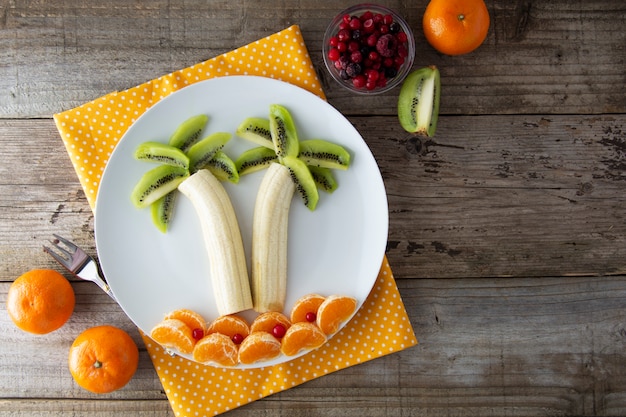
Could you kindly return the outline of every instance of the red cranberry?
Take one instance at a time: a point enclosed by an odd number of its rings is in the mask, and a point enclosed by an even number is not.
[[[361,21],[359,18],[355,17],[354,17],[350,20],[349,25],[352,30],[356,30],[361,28]]]
[[[192,336],[195,340],[199,340],[203,338],[204,336],[204,330],[200,328],[194,328],[192,331]]]
[[[244,339],[244,336],[238,333],[237,333],[233,335],[231,339],[236,345],[238,345],[242,343]]]
[[[280,339],[281,338],[285,335],[286,331],[286,329],[284,325],[280,324],[276,324],[272,330],[272,332],[273,336]]]
[[[306,321],[311,322],[315,322],[316,320],[316,313],[314,312],[307,312],[305,316]]]
[[[340,51],[336,48],[332,48],[328,53],[328,58],[333,61],[337,61],[340,57],[341,56]]]

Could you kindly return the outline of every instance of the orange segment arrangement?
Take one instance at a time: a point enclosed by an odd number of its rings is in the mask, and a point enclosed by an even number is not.
[[[173,349],[185,354],[191,354],[194,348],[195,342],[193,335],[193,330],[182,321],[177,319],[165,319],[158,323],[151,331],[150,335],[153,339],[164,347],[169,349]]]
[[[490,16],[484,0],[431,0],[426,9],[423,18],[423,28],[426,39],[435,49],[444,54],[451,55],[459,55],[471,52],[480,46],[486,38],[490,24]]]
[[[235,366],[238,361],[238,346],[233,342],[229,336],[219,333],[211,333],[204,337],[199,341],[198,341],[193,350],[193,359],[202,363],[213,363],[220,366],[229,367]]]
[[[233,367],[239,364],[248,365],[271,360],[281,355],[290,356],[318,348],[326,342],[328,337],[338,331],[339,327],[353,315],[357,304],[356,299],[348,296],[334,295],[326,297],[318,294],[308,294],[297,300],[291,311],[291,320],[285,314],[275,311],[261,313],[250,324],[243,318],[237,315],[224,315],[217,318],[208,325],[201,315],[191,310],[185,309],[175,310],[165,315],[164,319],[152,328],[150,337],[165,348],[184,354],[191,354],[195,361],[224,367]]]
[[[133,376],[138,366],[139,354],[137,346],[129,334],[123,330],[113,326],[104,325],[90,328],[86,330],[78,336],[70,347],[68,363],[71,374],[75,381],[83,388],[95,393],[108,393],[121,388],[127,384]]]
[[[10,317],[16,326],[24,331],[35,334],[46,334],[58,329],[69,319],[73,312],[75,304],[75,295],[72,287],[67,279],[62,275],[54,270],[42,269],[36,269],[24,273],[13,282],[9,288],[6,301],[7,311]]]
[[[317,314],[317,311],[319,307],[325,299],[324,296],[317,294],[309,294],[298,299],[291,310],[290,319],[292,323],[305,322],[314,322]]]
[[[306,321],[294,323],[287,331],[282,340],[281,347],[281,352],[288,356],[293,356],[304,350],[310,350],[318,348],[326,342],[327,338],[326,335],[314,324]]]
[[[327,335],[331,335],[338,331],[339,327],[350,318],[356,309],[357,300],[349,296],[333,295],[328,297],[327,297],[318,309],[316,321],[318,327]]]
[[[276,358],[281,352],[281,342],[271,334],[263,331],[252,332],[239,346],[238,358],[240,363],[245,364],[252,364],[258,362],[270,360]]]

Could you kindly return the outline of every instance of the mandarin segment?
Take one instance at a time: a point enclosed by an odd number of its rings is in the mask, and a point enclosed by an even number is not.
[[[281,352],[288,356],[293,356],[304,350],[310,350],[318,348],[326,342],[327,338],[326,336],[314,323],[306,322],[302,322],[294,323],[287,331],[281,342]]]
[[[327,335],[334,334],[339,329],[340,325],[349,319],[355,311],[357,302],[355,298],[349,296],[333,295],[326,298],[326,299],[320,306],[318,310],[316,322],[318,327]]]
[[[180,351],[181,353],[188,354],[192,353],[195,343],[192,329],[179,319],[166,319],[157,324],[151,331],[150,336],[158,343],[164,347]]]
[[[252,332],[239,346],[238,356],[239,362],[243,364],[251,364],[262,361],[266,361],[275,358],[281,354],[281,343],[270,333],[262,331]]]
[[[213,363],[220,366],[229,367],[236,366],[238,359],[238,348],[228,335],[218,333],[211,333],[200,340],[195,346],[193,350],[193,359],[202,363]]]
[[[208,334],[219,333],[227,336],[232,339],[235,335],[239,334],[242,338],[246,338],[250,332],[250,328],[248,322],[242,317],[234,315],[225,315],[219,317],[212,322],[207,330]]]
[[[274,333],[274,330],[277,325],[281,325],[286,332],[291,325],[290,320],[283,314],[279,312],[273,311],[269,311],[261,314],[255,318],[250,327],[250,333],[261,332],[266,332],[272,334]]]
[[[316,318],[318,309],[321,304],[325,299],[325,297],[321,295],[317,294],[307,294],[296,301],[291,311],[290,317],[291,323],[311,321],[307,319],[307,314],[314,314]]]
[[[207,327],[205,319],[198,313],[194,311],[187,309],[177,309],[167,314],[164,318],[165,320],[170,319],[177,319],[181,321],[187,325],[192,331],[195,329],[200,329],[205,333]]]

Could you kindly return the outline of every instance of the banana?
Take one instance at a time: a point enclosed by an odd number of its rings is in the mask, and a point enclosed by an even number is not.
[[[288,222],[290,206],[295,190],[295,184],[287,167],[279,163],[272,163],[265,174],[260,185],[256,199],[253,218],[251,265],[252,285],[252,292],[254,303],[254,308],[257,312],[276,311],[283,311],[286,294],[287,278],[287,256]]]
[[[191,201],[200,220],[203,236],[209,259],[213,290],[219,315],[227,315],[249,309],[253,307],[246,261],[242,239],[236,215],[230,199],[226,191],[218,179],[208,169],[201,169],[183,181],[177,188]]]

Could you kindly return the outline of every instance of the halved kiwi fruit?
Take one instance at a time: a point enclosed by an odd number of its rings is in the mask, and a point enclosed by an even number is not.
[[[434,66],[429,66],[412,72],[404,81],[399,95],[398,104],[398,115],[401,126],[408,132],[432,137],[435,133],[437,125],[440,100],[440,91],[441,87],[439,70]]]

